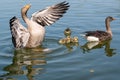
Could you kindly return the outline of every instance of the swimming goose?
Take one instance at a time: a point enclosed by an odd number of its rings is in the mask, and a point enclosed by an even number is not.
[[[87,42],[96,41],[101,41],[110,40],[112,37],[112,32],[110,26],[110,22],[116,19],[110,16],[108,16],[105,20],[106,27],[106,31],[102,31],[98,30],[94,31],[89,31],[83,32],[86,34],[82,35],[89,41]]]
[[[25,5],[21,10],[21,14],[22,18],[26,24],[27,26],[27,28],[22,25],[19,20],[19,19],[14,16],[14,17],[10,19],[10,28],[12,36],[12,41],[15,48],[22,48],[27,47],[29,48],[36,47],[42,44],[43,38],[44,40],[45,30],[45,26],[48,26],[52,24],[56,21],[63,16],[64,12],[65,14],[66,12],[67,11],[69,7],[69,3],[68,3],[64,1],[64,2],[59,3],[46,8],[42,10],[36,12],[32,14],[32,16],[30,20],[27,16],[27,12],[31,6],[30,4]]]

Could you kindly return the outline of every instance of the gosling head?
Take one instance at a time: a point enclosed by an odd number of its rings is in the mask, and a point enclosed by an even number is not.
[[[64,34],[66,37],[71,36],[71,31],[68,27],[66,30],[65,28]]]

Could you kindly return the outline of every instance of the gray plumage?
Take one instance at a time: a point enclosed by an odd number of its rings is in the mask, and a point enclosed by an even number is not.
[[[112,39],[112,37],[108,32],[102,31],[96,30],[98,31],[88,31],[84,32],[86,36],[86,37],[93,36],[99,38],[99,41],[103,41]]]
[[[69,6],[67,2],[63,2],[56,4],[46,8],[42,10],[36,12],[32,14],[32,16],[30,20],[27,16],[27,12],[31,6],[31,5],[28,4],[24,6],[21,10],[21,14],[24,21],[27,25],[27,28],[22,25],[18,19],[19,18],[14,17],[10,19],[10,28],[12,36],[12,41],[14,45],[15,48],[19,48],[30,47],[28,48],[36,47],[42,44],[42,42],[44,38],[45,33],[45,29],[44,26],[48,26],[52,24],[56,21],[60,19],[63,15],[68,10]]]
[[[84,35],[83,36],[89,41],[103,41],[112,39],[112,32],[110,26],[110,22],[116,19],[110,16],[108,16],[107,18],[106,16],[105,23],[106,27],[106,31],[102,31],[98,30],[94,31],[88,31],[84,32]]]
[[[29,39],[30,35],[28,30],[23,26],[21,24],[17,18],[16,17],[12,17],[14,18],[10,19],[10,28],[12,36],[12,40],[14,47],[18,48],[23,47],[25,47]]]
[[[55,5],[48,7],[47,8],[34,13],[32,16],[31,20],[35,21],[39,24],[43,26],[48,26],[55,22],[57,20],[61,17],[62,17],[65,12],[66,14],[66,10],[67,11],[69,7],[68,3],[64,2],[60,2],[62,3],[59,3]]]

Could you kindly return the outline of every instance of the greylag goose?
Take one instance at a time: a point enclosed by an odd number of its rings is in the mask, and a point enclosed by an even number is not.
[[[98,41],[103,41],[112,39],[112,32],[110,26],[110,22],[116,19],[110,16],[108,16],[105,20],[106,27],[106,31],[102,31],[98,30],[94,31],[89,31],[83,32],[85,33],[81,36],[83,36],[89,41],[87,42]]]
[[[12,36],[12,41],[15,48],[25,48],[23,47],[31,48],[36,47],[42,44],[44,38],[45,32],[45,26],[48,26],[52,24],[63,16],[64,12],[65,14],[66,12],[67,11],[69,7],[69,3],[68,3],[64,1],[64,2],[59,3],[48,7],[42,10],[36,12],[32,14],[32,16],[30,20],[27,16],[27,13],[29,9],[32,6],[29,4],[25,5],[21,10],[21,14],[22,18],[26,24],[27,26],[27,28],[22,25],[19,20],[19,19],[14,16],[14,17],[10,19],[10,28]]]

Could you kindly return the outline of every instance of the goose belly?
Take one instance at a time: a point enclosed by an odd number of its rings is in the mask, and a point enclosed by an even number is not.
[[[90,42],[95,41],[99,41],[99,38],[94,36],[87,36],[86,39]]]
[[[36,47],[42,44],[44,37],[45,33],[45,29],[44,28],[42,29],[34,29],[31,31],[30,32],[30,36],[28,44],[29,47]]]

